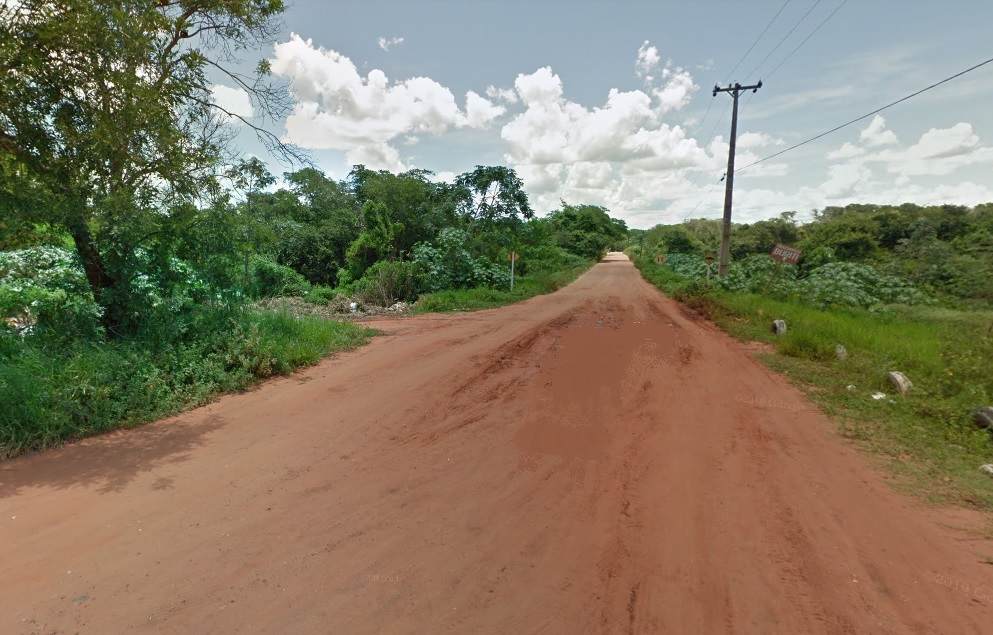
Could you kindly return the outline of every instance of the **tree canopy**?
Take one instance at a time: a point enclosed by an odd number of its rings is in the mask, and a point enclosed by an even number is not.
[[[97,302],[104,308],[104,324],[113,330],[125,321],[121,301],[128,293],[128,266],[137,248],[150,248],[172,220],[162,209],[217,194],[216,178],[229,136],[225,123],[239,115],[224,110],[212,100],[210,73],[219,74],[249,94],[261,115],[279,115],[284,105],[279,87],[266,82],[264,64],[252,78],[234,70],[238,52],[269,40],[277,30],[283,3],[279,0],[162,0],[158,2],[112,2],[108,0],[1,0],[0,5],[0,202],[9,216],[24,221],[50,223],[64,228],[71,236]],[[295,154],[269,133],[255,127],[270,147],[287,155]]]

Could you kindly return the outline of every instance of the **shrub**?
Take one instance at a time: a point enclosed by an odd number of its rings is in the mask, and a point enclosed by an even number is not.
[[[296,296],[304,296],[310,289],[310,284],[301,274],[289,267],[284,266],[264,257],[258,257],[252,262],[250,285],[250,294],[255,298],[274,297],[283,295]]]
[[[756,293],[786,300],[797,301],[824,309],[845,306],[877,310],[884,305],[895,304],[917,305],[931,303],[929,297],[907,281],[879,272],[871,266],[847,262],[830,262],[813,269],[802,279],[796,266],[783,265],[776,271],[777,263],[767,256],[756,254],[729,264],[727,278],[716,278],[716,265],[711,268],[712,285],[727,291],[745,293]],[[670,254],[665,266],[660,268],[650,263],[642,263],[642,270],[651,271],[655,268],[669,271],[684,279],[670,281],[667,288],[676,295],[681,291],[689,295],[699,294],[707,287],[701,286],[695,289],[688,286],[689,281],[701,281],[706,279],[706,265],[699,256],[688,254]]]
[[[927,304],[931,299],[911,284],[897,277],[880,273],[870,266],[847,262],[833,262],[814,269],[809,276],[800,282],[798,291],[803,299],[808,303],[821,308],[827,308],[833,305],[872,308],[882,304],[904,304],[908,305]]]
[[[473,257],[467,247],[468,237],[465,232],[454,228],[447,228],[440,231],[435,243],[422,243],[414,247],[414,262],[420,266],[424,273],[424,286],[426,291],[438,291],[448,289],[462,289],[509,284],[509,269],[483,258]]]
[[[421,266],[416,263],[407,261],[379,261],[367,269],[363,277],[352,285],[353,291],[361,300],[367,303],[383,306],[389,306],[398,301],[411,301],[415,300],[423,284],[423,278]]]
[[[259,313],[231,308],[202,307],[191,314],[192,327],[168,341],[163,338],[125,337],[103,342],[78,342],[68,348],[40,347],[33,338],[0,337],[0,443],[0,459],[94,433],[140,423],[210,401],[214,392],[240,389],[266,377],[317,361],[326,354],[361,344],[371,332],[356,325],[329,320],[266,312]]]
[[[589,261],[560,247],[553,245],[544,244],[530,247],[524,247],[519,250],[520,259],[516,264],[516,275],[524,276],[533,274],[537,272],[554,272],[563,271],[583,266]]]
[[[20,331],[24,334],[37,333],[64,339],[96,337],[99,333],[101,309],[94,301],[81,266],[73,253],[55,246],[40,246],[22,250],[0,252],[0,317],[12,317],[21,315],[37,320],[36,326]]]
[[[331,287],[320,285],[314,285],[307,291],[303,297],[304,301],[314,304],[327,304],[335,298],[339,294],[339,290]]]

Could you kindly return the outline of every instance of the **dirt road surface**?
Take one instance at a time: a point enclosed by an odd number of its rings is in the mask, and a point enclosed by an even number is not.
[[[695,319],[645,283],[625,256],[614,253],[572,285],[554,294],[497,310],[376,322],[386,337],[297,374],[147,427],[0,464],[0,633],[758,633],[993,633],[993,546],[961,528],[965,515],[926,509],[891,488],[794,387],[759,366],[738,343]]]

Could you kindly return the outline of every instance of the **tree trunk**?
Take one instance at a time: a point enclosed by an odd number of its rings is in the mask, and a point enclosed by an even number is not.
[[[96,303],[103,309],[101,322],[109,334],[117,334],[120,329],[120,317],[114,307],[110,306],[112,301],[111,292],[114,286],[115,279],[107,273],[102,257],[84,220],[80,219],[71,224],[69,228],[80,260]]]

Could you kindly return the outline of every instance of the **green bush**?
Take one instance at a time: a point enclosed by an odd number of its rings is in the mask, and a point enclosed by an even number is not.
[[[381,306],[389,306],[398,301],[404,301],[411,302],[417,299],[418,294],[424,283],[422,268],[419,264],[407,261],[379,261],[367,269],[363,277],[352,285],[353,292],[363,301],[370,304],[377,304]]]
[[[438,235],[434,243],[422,243],[414,247],[414,260],[424,273],[424,286],[426,291],[437,291],[449,289],[469,289],[477,287],[490,287],[507,284],[509,287],[509,267],[505,268],[481,257],[474,257],[468,248],[469,238],[464,231],[453,228],[444,228]]]
[[[0,251],[0,317],[24,316],[36,322],[20,332],[25,335],[40,335],[59,342],[80,338],[99,337],[101,309],[94,301],[84,274],[74,254],[66,250],[52,246],[39,246],[18,251]]]
[[[535,246],[525,246],[519,250],[520,258],[516,265],[515,275],[524,276],[539,272],[550,272],[563,271],[587,265],[587,260],[560,247],[548,244],[540,244]]]
[[[884,305],[895,304],[919,305],[933,302],[928,296],[908,282],[894,276],[884,274],[867,265],[845,262],[829,262],[813,269],[805,277],[801,277],[797,268],[789,265],[779,265],[766,255],[752,255],[729,264],[727,277],[722,279],[716,276],[716,265],[711,265],[711,283],[714,287],[737,293],[758,293],[779,299],[800,302],[820,308],[853,307],[880,310]],[[671,271],[674,276],[667,280],[666,290],[674,295],[698,295],[707,291],[706,278],[706,263],[696,254],[669,254],[665,265],[661,267],[647,260],[639,265],[646,276],[662,275],[654,270]]]
[[[320,305],[327,304],[341,293],[338,289],[321,285],[314,285],[304,294],[303,299],[307,302]]]
[[[289,267],[281,265],[269,259],[262,257],[258,257],[253,260],[251,268],[250,293],[253,297],[260,298],[282,296],[304,296],[310,289],[311,285],[301,274]]]
[[[189,317],[190,328],[174,330],[176,338],[155,337],[147,331],[135,337],[79,343],[63,349],[39,346],[33,339],[0,335],[0,453],[0,459],[99,432],[136,425],[210,401],[218,391],[238,390],[264,378],[312,363],[331,352],[361,344],[371,332],[353,324],[265,312],[259,313],[236,309],[205,308]]]

